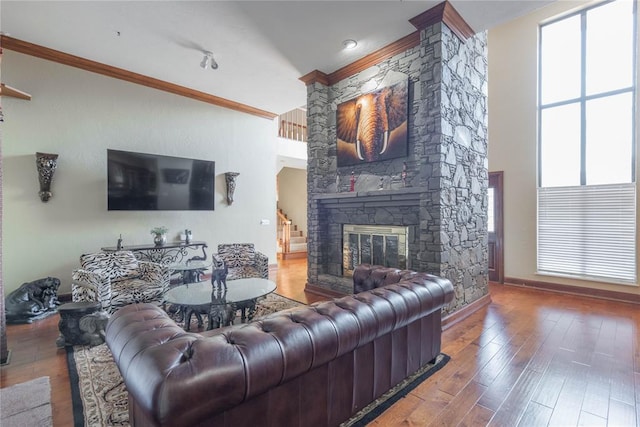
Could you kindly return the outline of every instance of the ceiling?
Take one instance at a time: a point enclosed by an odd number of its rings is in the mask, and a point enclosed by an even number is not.
[[[236,102],[279,114],[306,105],[306,87],[298,78],[314,70],[330,73],[416,30],[408,21],[442,1],[115,1],[19,1],[1,0],[0,5],[0,30],[11,37],[191,88]],[[554,0],[514,1],[450,0],[452,5],[475,31],[485,30],[552,2]],[[203,51],[211,51],[220,67],[216,70],[200,68]],[[344,50],[342,42],[346,39],[357,39],[358,45],[354,50]]]

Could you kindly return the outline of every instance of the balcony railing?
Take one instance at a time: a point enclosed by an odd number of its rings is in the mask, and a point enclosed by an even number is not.
[[[307,126],[306,111],[302,109],[296,109],[279,116],[279,129],[278,136],[280,137],[298,141],[307,142]]]

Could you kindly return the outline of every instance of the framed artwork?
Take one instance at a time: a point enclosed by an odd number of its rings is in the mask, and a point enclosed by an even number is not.
[[[357,97],[338,105],[336,114],[337,134],[337,166],[346,166],[378,161],[407,156],[407,122],[408,100],[408,79],[400,82]]]

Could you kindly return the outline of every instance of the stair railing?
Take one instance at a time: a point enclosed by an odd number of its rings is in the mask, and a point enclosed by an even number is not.
[[[290,253],[291,229],[292,221],[287,218],[281,211],[277,211],[278,221],[279,222],[278,229],[278,233],[280,237],[282,248],[283,253]]]

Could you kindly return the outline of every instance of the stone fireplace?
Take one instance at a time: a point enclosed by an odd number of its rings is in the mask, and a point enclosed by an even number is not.
[[[447,278],[455,285],[455,300],[446,311],[452,312],[486,295],[488,291],[487,264],[487,198],[488,176],[487,169],[486,32],[463,38],[442,22],[432,20],[437,15],[428,11],[410,21],[419,29],[415,44],[353,75],[336,78],[316,71],[302,79],[307,84],[308,160],[307,176],[308,192],[308,290],[328,294],[345,294],[353,292],[352,278],[347,275],[356,262],[375,261],[381,258],[367,258],[369,252],[375,252],[375,244],[387,245],[386,240],[374,232],[369,233],[363,249],[362,238],[367,232],[359,233],[358,259],[354,258],[352,250],[344,256],[343,247],[351,245],[350,225],[363,226],[363,230],[398,227],[404,230],[406,255],[398,258],[398,267],[427,272]],[[409,82],[408,99],[408,156],[376,162],[363,162],[354,166],[338,167],[336,156],[336,106],[349,99],[407,78]],[[382,259],[390,265],[395,261],[385,255]],[[355,177],[355,186],[351,189],[351,176]]]

